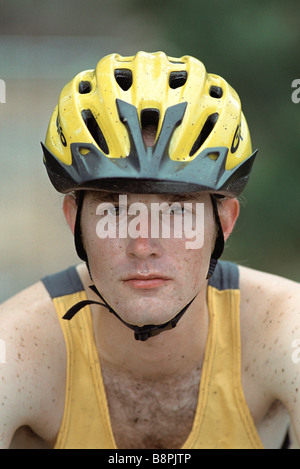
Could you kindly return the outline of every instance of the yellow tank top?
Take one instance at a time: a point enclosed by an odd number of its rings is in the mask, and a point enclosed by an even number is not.
[[[199,391],[198,402],[192,430],[181,449],[258,449],[263,448],[245,399],[241,384],[241,357],[239,307],[239,279],[237,266],[229,262],[218,262],[216,270],[208,285],[208,303],[210,323]],[[94,338],[92,318],[89,306],[85,307],[69,321],[61,319],[66,311],[77,302],[86,299],[86,294],[75,267],[71,267],[67,270],[42,279],[53,300],[64,335],[67,352],[67,372],[65,406],[63,418],[55,446],[56,449],[117,449],[111,426],[106,394],[101,372],[101,368]]]

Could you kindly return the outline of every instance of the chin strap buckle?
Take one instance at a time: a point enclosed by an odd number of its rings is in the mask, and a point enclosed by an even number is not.
[[[141,327],[137,326],[135,326],[134,335],[135,340],[145,341],[151,337],[153,337],[160,334],[160,333],[164,331],[173,329],[176,325],[181,316],[182,316],[183,312],[182,313],[178,319],[176,320],[177,316],[167,323],[162,325],[146,325]]]

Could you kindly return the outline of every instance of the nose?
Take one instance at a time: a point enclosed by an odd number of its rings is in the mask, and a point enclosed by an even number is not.
[[[162,253],[162,247],[160,239],[151,237],[151,219],[150,212],[143,207],[139,206],[140,212],[137,218],[133,217],[134,218],[129,217],[128,231],[127,246],[127,255],[132,258],[145,259],[150,257],[154,258],[156,257],[160,257]]]
[[[162,248],[159,239],[151,239],[151,237],[140,236],[136,238],[129,238],[127,246],[127,254],[130,258],[134,258],[142,260],[149,258],[157,258],[161,257],[162,253]]]

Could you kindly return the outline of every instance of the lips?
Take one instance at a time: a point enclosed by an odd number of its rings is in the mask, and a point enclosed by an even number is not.
[[[158,273],[150,273],[146,274],[133,274],[122,280],[127,285],[133,288],[140,289],[152,289],[160,287],[166,285],[171,279],[171,278],[162,274]]]

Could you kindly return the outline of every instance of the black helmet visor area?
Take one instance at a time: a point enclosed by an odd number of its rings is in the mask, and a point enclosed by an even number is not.
[[[83,145],[73,143],[71,147],[73,162],[72,166],[65,164],[60,161],[42,144],[44,155],[44,160],[49,177],[53,185],[59,192],[66,193],[76,190],[103,190],[115,192],[177,194],[192,193],[203,191],[230,196],[237,196],[242,192],[248,181],[250,172],[256,156],[257,150],[238,166],[230,170],[225,169],[226,160],[228,149],[224,147],[216,147],[203,150],[195,159],[189,162],[176,162],[169,159],[164,166],[156,168],[155,159],[149,170],[142,167],[136,167],[130,155],[124,159],[109,158],[103,154],[92,144],[85,144],[84,148],[89,150],[88,154],[84,156],[79,152]],[[210,158],[211,153],[219,155],[216,161]]]

